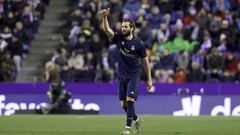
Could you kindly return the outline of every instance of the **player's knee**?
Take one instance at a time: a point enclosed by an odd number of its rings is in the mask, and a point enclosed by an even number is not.
[[[132,97],[127,97],[127,101],[132,101],[133,103],[135,99]]]

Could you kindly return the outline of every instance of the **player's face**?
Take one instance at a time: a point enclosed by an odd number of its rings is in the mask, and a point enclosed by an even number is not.
[[[132,30],[130,26],[130,23],[128,22],[122,22],[122,32],[124,36],[129,36],[131,34]]]

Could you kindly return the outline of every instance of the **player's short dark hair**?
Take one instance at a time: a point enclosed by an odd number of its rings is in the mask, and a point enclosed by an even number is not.
[[[129,22],[131,28],[133,28],[133,32],[135,30],[136,26],[134,20],[128,19],[123,19],[122,22]]]

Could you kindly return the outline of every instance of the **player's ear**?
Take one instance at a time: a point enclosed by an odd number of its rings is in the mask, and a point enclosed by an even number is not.
[[[135,28],[136,27],[131,27],[131,31],[134,32]]]

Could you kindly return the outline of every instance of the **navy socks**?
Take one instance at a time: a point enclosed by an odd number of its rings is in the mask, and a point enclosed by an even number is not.
[[[134,104],[134,102],[132,101],[127,101],[127,107],[122,108],[126,111],[127,115],[127,126],[130,127],[131,127],[132,121],[132,120],[136,121],[138,117],[137,116],[135,113]]]

